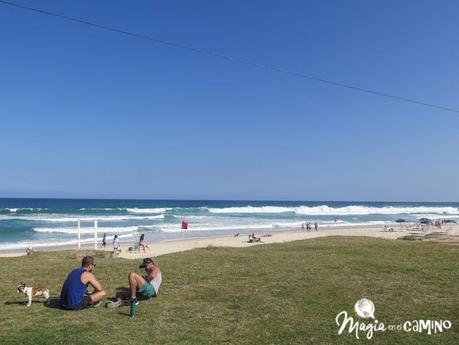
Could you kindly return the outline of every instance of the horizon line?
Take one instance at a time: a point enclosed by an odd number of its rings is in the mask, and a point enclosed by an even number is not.
[[[236,201],[245,202],[305,202],[309,203],[320,202],[352,202],[359,203],[357,202],[378,203],[459,203],[459,201],[419,201],[399,200],[395,201],[385,200],[328,200],[324,199],[318,200],[303,200],[281,199],[217,199],[195,198],[197,199],[185,198],[181,199],[177,198],[136,198],[129,197],[125,198],[85,197],[4,197],[0,196],[0,200],[10,199],[49,200],[72,200],[117,201],[231,201],[238,202]]]

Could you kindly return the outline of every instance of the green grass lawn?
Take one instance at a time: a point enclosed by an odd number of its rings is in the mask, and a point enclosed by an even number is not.
[[[459,320],[459,247],[442,244],[384,240],[361,237],[330,237],[282,244],[263,245],[246,248],[208,248],[161,256],[157,261],[163,272],[163,283],[159,297],[140,303],[137,318],[129,318],[129,308],[108,309],[104,307],[73,312],[49,308],[40,303],[35,303],[29,308],[20,302],[26,301],[25,296],[16,294],[15,287],[22,281],[34,286],[49,285],[52,297],[56,297],[68,272],[79,265],[83,253],[96,255],[96,275],[111,297],[117,288],[127,287],[127,273],[132,270],[140,272],[138,260],[109,259],[106,253],[89,251],[79,253],[72,251],[35,254],[31,257],[0,258],[1,269],[0,292],[0,344],[262,344],[455,344],[459,342],[458,324]],[[352,335],[338,335],[335,316],[344,309],[357,320],[366,321],[355,316],[354,303],[362,297],[370,298],[376,305],[376,318],[385,324],[422,319],[449,319],[453,325],[451,329],[443,333],[432,335],[391,331],[375,334],[369,342],[361,332],[361,340]]]

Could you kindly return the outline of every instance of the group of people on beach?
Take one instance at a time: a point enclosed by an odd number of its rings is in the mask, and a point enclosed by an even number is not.
[[[438,219],[434,222],[434,226],[438,228],[439,229],[441,229],[444,224],[445,224],[445,220],[443,219]]]
[[[114,237],[112,241],[113,254],[119,254],[121,251],[121,247],[118,235],[114,235]],[[145,243],[145,235],[142,233],[139,240],[137,248],[140,253],[142,248],[144,253],[145,253],[148,247]],[[104,233],[101,246],[102,248],[106,248],[107,244],[106,239],[106,233]]]
[[[303,232],[306,228],[306,232],[307,230],[308,232],[312,230],[311,223],[309,222],[305,223],[302,223],[301,225],[301,229]],[[316,222],[315,221],[314,226],[315,231],[318,231],[318,223]]]
[[[96,267],[94,256],[85,256],[82,260],[81,267],[73,270],[69,273],[63,285],[60,296],[60,308],[67,310],[79,310],[81,309],[100,306],[106,295],[106,291],[95,276],[94,271]],[[145,275],[140,275],[134,272],[128,273],[129,289],[129,293],[118,292],[113,300],[105,305],[109,308],[114,308],[122,306],[127,302],[131,304],[138,305],[140,300],[147,299],[157,296],[162,280],[162,274],[160,269],[151,258],[144,258],[139,268],[145,269]],[[93,292],[89,294],[88,289],[90,285],[93,289]]]
[[[248,241],[249,243],[262,242],[261,239],[261,237],[256,237],[254,233],[250,234],[249,235],[249,241]]]

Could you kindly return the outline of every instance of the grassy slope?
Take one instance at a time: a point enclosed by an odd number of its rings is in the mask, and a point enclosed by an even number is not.
[[[35,285],[46,284],[50,286],[52,296],[56,296],[68,271],[79,264],[80,256],[74,252],[46,253],[20,258],[0,258],[1,271],[0,292],[0,344],[272,344],[340,344],[369,343],[366,339],[357,340],[352,336],[338,336],[334,318],[339,311],[346,310],[354,316],[353,305],[359,298],[368,297],[376,304],[376,317],[387,324],[416,319],[451,319],[454,327],[445,333],[431,336],[398,332],[376,333],[372,340],[372,344],[457,344],[459,315],[458,287],[459,283],[458,247],[438,244],[359,238],[330,237],[282,244],[266,245],[242,249],[210,248],[162,256],[158,261],[163,273],[164,280],[160,296],[139,305],[139,316],[134,319],[128,317],[128,307],[111,310],[102,308],[73,312],[47,308],[36,302],[29,308],[17,303],[5,305],[5,301],[24,301],[24,297],[15,293],[15,286],[22,281]],[[104,253],[98,253],[96,276],[112,296],[117,287],[127,287],[127,273],[138,265],[137,261],[103,258]]]

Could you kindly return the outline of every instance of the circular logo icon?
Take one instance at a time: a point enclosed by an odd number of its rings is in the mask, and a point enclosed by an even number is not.
[[[372,318],[374,319],[375,308],[374,303],[370,300],[366,298],[363,298],[356,302],[355,306],[355,310],[358,315],[363,318]]]

